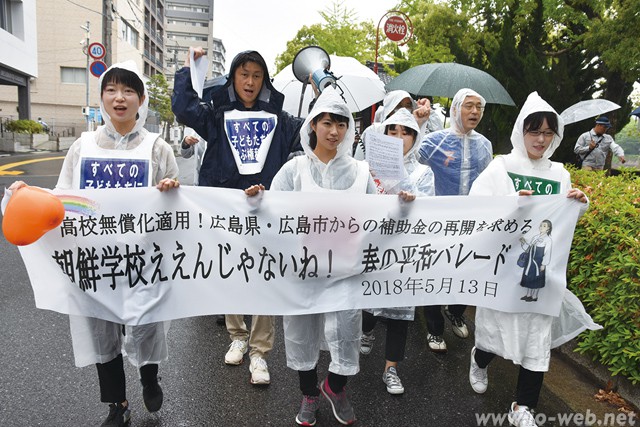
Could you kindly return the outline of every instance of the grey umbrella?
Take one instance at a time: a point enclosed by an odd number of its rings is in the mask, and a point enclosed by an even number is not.
[[[484,97],[487,103],[501,104],[515,106],[514,102],[504,87],[490,74],[472,67],[455,63],[434,63],[412,67],[399,75],[386,85],[386,90],[404,90],[412,94],[420,96],[435,96],[451,98],[462,88],[470,88],[477,92]]]

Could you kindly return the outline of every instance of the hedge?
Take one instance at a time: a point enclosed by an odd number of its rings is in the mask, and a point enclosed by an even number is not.
[[[39,133],[44,133],[43,126],[39,123],[35,121],[31,120],[13,120],[6,123],[6,128],[9,132],[20,133],[32,134]]]
[[[586,331],[579,336],[577,351],[588,355],[609,368],[613,375],[624,375],[634,384],[640,383],[640,177],[632,171],[623,171],[617,176],[606,176],[604,172],[583,171],[568,167],[575,187],[583,190],[590,199],[590,207],[580,220],[575,233],[568,268],[568,287],[580,298],[595,321],[605,328],[598,331]]]

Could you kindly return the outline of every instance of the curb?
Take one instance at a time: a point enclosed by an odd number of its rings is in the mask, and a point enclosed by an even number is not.
[[[574,339],[563,345],[557,348],[552,350],[552,354],[556,355],[569,364],[581,375],[601,389],[606,389],[608,384],[611,384],[611,389],[616,392],[639,413],[640,403],[640,386],[632,384],[630,380],[621,376],[613,376],[607,367],[591,359],[590,357],[575,351],[577,347],[577,340]]]

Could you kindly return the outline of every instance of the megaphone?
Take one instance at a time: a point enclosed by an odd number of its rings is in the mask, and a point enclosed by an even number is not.
[[[337,79],[329,69],[331,65],[330,58],[327,52],[319,46],[307,46],[299,51],[294,58],[292,65],[292,70],[296,78],[300,81],[306,84],[310,83],[309,78],[310,74],[315,85],[320,92],[329,85],[336,86]]]

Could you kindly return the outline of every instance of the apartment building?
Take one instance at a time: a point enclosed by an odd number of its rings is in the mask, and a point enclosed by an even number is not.
[[[76,1],[54,0],[0,0],[0,120],[41,117],[55,134],[77,136],[81,132],[98,124],[99,117],[93,113],[88,119],[83,113],[83,107],[89,106],[92,113],[99,111],[98,78],[89,72],[93,59],[86,55],[86,43],[100,42],[105,46],[107,55],[103,60],[107,65],[132,59],[147,78],[161,72],[171,81],[175,72],[174,58],[182,65],[189,45],[201,44],[214,53],[212,63],[213,76],[224,74],[224,47],[221,40],[212,38],[213,0],[88,0]],[[172,46],[183,48],[175,52],[171,50]]]
[[[31,81],[38,77],[38,57],[36,32],[32,30],[36,27],[36,0],[13,1],[9,0],[0,0],[0,52],[0,91],[13,102],[6,104],[0,102],[0,117],[7,116],[23,119],[31,118],[30,104],[31,106],[30,95]]]
[[[214,0],[166,0],[166,6],[167,26],[166,24],[167,39],[166,43],[168,68],[166,76],[170,86],[173,87],[173,74],[181,67],[185,60],[190,46],[201,46],[207,51],[210,62],[207,78],[216,77],[224,74],[225,52],[222,40],[213,37],[213,14]]]

